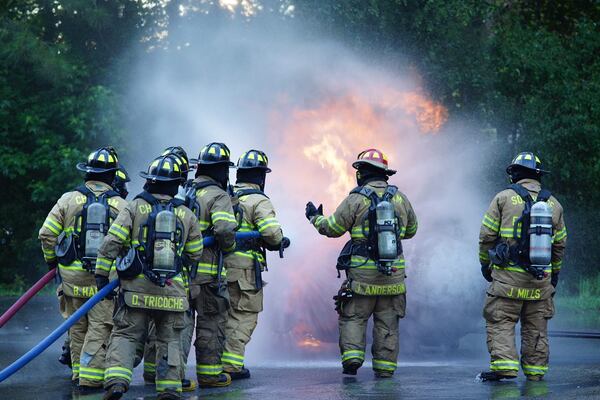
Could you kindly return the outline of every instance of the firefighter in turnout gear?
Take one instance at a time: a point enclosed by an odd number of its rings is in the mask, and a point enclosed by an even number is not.
[[[222,360],[224,370],[234,379],[250,378],[250,372],[244,366],[245,349],[257,324],[259,314],[263,309],[263,284],[261,272],[266,269],[266,258],[265,249],[276,250],[289,245],[289,240],[284,237],[273,206],[270,200],[264,193],[266,176],[271,170],[268,166],[268,158],[262,151],[250,150],[239,158],[237,166],[237,179],[233,191],[234,210],[239,223],[239,232],[259,231],[262,237],[239,243],[235,252],[227,254],[225,262],[231,305],[225,333],[226,342]]]
[[[541,169],[541,161],[532,152],[519,153],[507,169],[512,184],[495,196],[483,218],[479,239],[479,257],[483,275],[491,284],[488,289],[483,314],[486,321],[488,349],[491,357],[490,371],[479,374],[482,380],[495,380],[516,378],[520,365],[528,380],[541,380],[548,369],[549,351],[547,324],[554,314],[553,296],[558,279],[566,244],[567,233],[563,217],[563,208],[556,198],[541,186],[541,177],[547,172]],[[515,324],[521,321],[521,354],[520,361],[515,344]]]
[[[196,261],[200,259],[203,249],[201,230],[195,215],[184,205],[182,200],[173,199],[183,178],[176,159],[171,156],[161,156],[151,163],[147,171],[139,174],[146,179],[145,190],[133,199],[115,220],[99,251],[97,265],[111,265],[117,257],[121,257],[117,265],[120,281],[120,290],[117,307],[113,318],[114,324],[106,359],[105,384],[106,393],[104,399],[119,399],[126,392],[131,381],[137,343],[146,337],[151,320],[156,328],[156,377],[155,381],[158,399],[179,399],[182,386],[183,372],[181,354],[181,333],[184,327],[184,314],[189,306],[182,271],[184,260]],[[104,269],[97,269],[98,290],[108,283],[108,275]]]
[[[149,328],[147,337],[143,342],[139,344],[136,354],[136,361],[134,365],[137,366],[143,358],[144,380],[147,385],[155,385],[156,367],[156,330],[154,325],[151,321]],[[195,313],[191,306],[184,314],[184,328],[182,331],[182,363],[184,370],[184,377],[192,341],[194,331]],[[176,158],[177,163],[181,172],[183,185],[187,183],[188,174],[190,169],[188,156],[184,149],[179,146],[172,146],[163,150],[162,156],[170,155]],[[182,391],[187,392],[193,391],[197,388],[195,382],[185,378],[182,381]],[[189,281],[190,279],[189,268],[183,268],[183,276],[186,290],[189,296]],[[185,189],[180,184],[176,198],[185,199]]]
[[[100,148],[90,154],[86,163],[79,163],[76,168],[85,173],[85,184],[65,193],[52,208],[39,232],[43,253],[49,268],[57,268],[62,281],[61,313],[66,317],[72,315],[85,301],[96,293],[96,283],[93,270],[102,270],[108,275],[112,265],[97,264],[97,251],[112,222],[127,203],[111,188],[118,166],[118,160],[112,148]],[[69,330],[73,384],[82,392],[101,388],[103,383],[106,346],[112,327],[113,300],[105,299],[94,307]]]
[[[373,329],[372,364],[376,377],[386,378],[391,377],[396,369],[399,343],[398,330],[399,319],[404,318],[406,305],[405,290],[405,262],[400,240],[413,238],[417,231],[417,219],[408,198],[395,187],[387,183],[389,177],[397,172],[389,169],[387,159],[380,150],[368,149],[359,154],[357,161],[353,163],[356,173],[358,186],[343,201],[330,217],[323,216],[322,206],[316,207],[310,201],[306,208],[306,216],[321,234],[330,237],[339,237],[349,232],[351,236],[338,258],[338,270],[344,270],[347,276],[336,298],[336,308],[339,314],[340,348],[344,374],[355,375],[364,362],[367,321],[373,316]]]
[[[204,235],[214,235],[217,243],[216,247],[205,250],[193,276],[190,286],[192,305],[197,315],[195,348],[196,354],[196,371],[199,387],[217,387],[226,386],[231,383],[231,377],[223,371],[221,359],[225,343],[225,328],[227,320],[229,304],[226,277],[226,270],[223,265],[223,253],[235,251],[235,232],[237,225],[232,206],[231,199],[226,191],[228,187],[229,168],[234,165],[230,160],[230,151],[224,143],[210,143],[202,148],[197,160],[192,160],[197,166],[195,178],[189,186],[186,201],[197,216]]]

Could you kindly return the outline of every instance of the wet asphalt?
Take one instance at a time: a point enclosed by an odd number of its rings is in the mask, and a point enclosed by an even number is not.
[[[295,354],[293,362],[281,354],[269,359],[254,357],[258,362],[248,365],[252,374],[252,379],[234,382],[229,388],[213,389],[199,389],[183,396],[188,399],[307,399],[500,399],[523,398],[578,399],[600,399],[600,340],[567,339],[555,338],[551,341],[552,356],[550,371],[543,382],[527,382],[522,375],[517,380],[494,383],[482,383],[475,380],[476,373],[486,367],[485,338],[480,334],[471,334],[462,338],[458,349],[453,349],[450,353],[426,347],[411,351],[401,351],[399,367],[393,379],[375,379],[368,363],[364,365],[356,377],[343,376],[336,358],[314,352],[301,361]],[[41,355],[0,385],[0,399],[69,399],[100,400],[103,393],[80,395],[70,387],[70,370],[57,362],[60,351],[60,343],[55,343]],[[34,299],[23,312],[18,314],[4,327],[0,329],[0,366],[5,367],[24,353],[62,322],[57,312],[55,300],[50,296]],[[153,386],[144,386],[141,368],[137,367],[131,389],[123,399],[156,399]],[[2,311],[10,304],[10,299],[3,299],[0,303]],[[188,366],[188,376],[193,376],[193,365]],[[275,347],[285,348],[285,343],[273,343]]]

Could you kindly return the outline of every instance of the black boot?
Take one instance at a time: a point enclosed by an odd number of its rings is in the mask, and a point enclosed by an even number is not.
[[[228,372],[228,373],[231,377],[232,380],[236,380],[247,379],[251,377],[250,371],[246,368],[242,367],[243,368],[239,371],[233,372]]]
[[[157,400],[178,400],[182,399],[181,395],[179,393],[171,391],[164,391],[166,392],[159,393],[157,397]]]
[[[517,377],[516,373],[512,373],[493,371],[485,371],[480,373],[477,377],[479,379],[483,382],[490,381],[499,381],[505,379],[514,379]]]
[[[357,359],[352,359],[343,363],[343,374],[350,375],[355,375],[357,374],[357,370],[362,366],[362,362]]]
[[[127,390],[125,385],[120,383],[118,383],[111,385],[107,390],[107,391],[104,395],[103,400],[116,400],[120,399]]]

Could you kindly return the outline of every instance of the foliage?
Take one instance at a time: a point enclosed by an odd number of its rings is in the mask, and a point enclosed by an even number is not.
[[[552,173],[546,181],[565,205],[573,259],[566,264],[566,274],[583,275],[595,272],[594,263],[600,256],[600,249],[589,246],[589,238],[597,236],[600,217],[592,207],[600,201],[600,57],[600,3],[590,0],[555,2],[547,0],[522,1],[478,0],[348,0],[343,2],[316,0],[248,1],[234,12],[245,23],[252,17],[260,24],[260,14],[282,14],[290,24],[309,25],[308,34],[319,40],[324,36],[334,36],[362,52],[382,55],[395,67],[416,66],[431,93],[448,107],[452,115],[483,127],[473,140],[497,143],[497,154],[490,160],[489,171],[500,171],[515,152],[527,149],[539,152]],[[16,271],[30,281],[39,275],[42,262],[35,234],[48,210],[65,188],[75,185],[79,178],[73,167],[92,147],[109,143],[119,144],[123,127],[122,92],[133,59],[140,49],[149,51],[169,47],[168,29],[184,21],[211,24],[233,21],[229,12],[219,8],[217,2],[145,0],[10,0],[0,4],[0,183],[3,195],[0,205],[0,282],[12,282]],[[498,188],[500,174],[490,172],[490,190]],[[570,279],[565,287],[576,292],[578,279]]]

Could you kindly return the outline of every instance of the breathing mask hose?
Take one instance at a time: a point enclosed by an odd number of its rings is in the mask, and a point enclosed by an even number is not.
[[[115,279],[106,285],[93,296],[86,301],[83,305],[48,336],[21,357],[0,372],[0,383],[18,371],[33,359],[39,355],[57,340],[73,325],[93,307],[114,290],[119,284],[119,280]],[[236,233],[236,239],[240,240],[260,237],[260,233],[256,231]],[[204,247],[208,247],[215,244],[215,237],[205,237],[203,240]],[[54,277],[51,275],[50,280]],[[51,271],[46,275],[49,275]]]
[[[4,326],[31,298],[46,286],[49,282],[53,280],[56,275],[56,267],[48,272],[28,290],[5,312],[0,317],[0,328]]]

